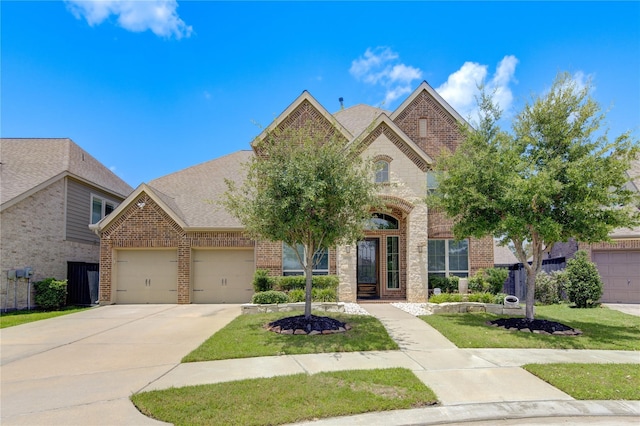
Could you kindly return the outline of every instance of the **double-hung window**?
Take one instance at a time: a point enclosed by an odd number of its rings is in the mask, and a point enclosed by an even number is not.
[[[468,277],[469,273],[469,251],[468,240],[454,241],[456,240],[428,240],[428,272],[430,275],[443,276],[449,276]]]
[[[114,202],[108,200],[98,196],[92,194],[91,199],[91,224],[94,224],[98,222],[103,218],[109,214],[115,209],[116,205]]]
[[[389,162],[385,160],[380,160],[375,163],[376,170],[375,177],[375,183],[389,183]]]
[[[283,276],[296,275],[304,275],[304,270],[302,265],[299,261],[293,248],[288,245],[283,243]],[[317,251],[314,257],[313,275],[328,275],[329,269],[328,250],[322,249]],[[303,260],[305,258],[304,247],[302,244],[297,244],[297,250]]]

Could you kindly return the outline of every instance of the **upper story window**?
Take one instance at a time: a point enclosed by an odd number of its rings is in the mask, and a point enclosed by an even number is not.
[[[428,171],[427,174],[427,193],[428,195],[432,194],[437,190],[438,186],[438,182],[436,173],[432,171]]]
[[[425,118],[419,118],[418,121],[418,136],[422,138],[427,137],[427,119]]]
[[[376,168],[375,181],[377,183],[385,183],[389,182],[389,162],[385,160],[380,160],[375,163]]]
[[[283,260],[282,264],[284,276],[297,275],[304,275],[304,270],[302,265],[299,261],[293,248],[283,242]],[[314,260],[313,275],[328,275],[329,269],[328,249],[322,249],[315,253]],[[298,243],[297,250],[301,257],[304,258],[304,246]]]
[[[103,218],[109,214],[115,209],[116,205],[114,202],[105,199],[95,195],[91,195],[91,224],[94,224],[98,222]]]
[[[380,230],[399,229],[399,224],[397,219],[392,216],[386,214],[378,213],[374,213],[368,221],[364,228],[367,230]]]

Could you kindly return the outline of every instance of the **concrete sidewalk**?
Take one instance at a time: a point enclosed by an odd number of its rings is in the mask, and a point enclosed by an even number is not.
[[[539,418],[540,424],[562,418],[580,416],[585,423],[615,418],[616,424],[636,424],[640,411],[640,401],[575,401],[568,395],[520,368],[524,363],[577,362],[621,363],[640,363],[640,354],[632,351],[504,349],[459,349],[437,331],[423,321],[389,304],[365,304],[364,308],[379,319],[400,347],[400,351],[382,351],[291,355],[180,364],[142,390],[149,390],[263,377],[331,371],[399,367],[408,368],[437,394],[442,406],[382,413],[376,413],[310,422],[319,425],[378,425],[432,424],[445,423],[455,424],[474,421],[491,421],[496,424],[505,419]]]

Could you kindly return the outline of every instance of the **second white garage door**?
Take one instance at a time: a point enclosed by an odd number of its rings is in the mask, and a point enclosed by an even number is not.
[[[178,269],[177,252],[174,248],[170,250],[117,250],[116,295],[115,303],[124,304],[161,303],[177,303],[177,275]]]
[[[192,303],[249,303],[253,294],[252,282],[254,271],[254,250],[206,250],[200,249],[192,251],[192,260],[193,264],[192,273],[193,291]]]
[[[603,294],[601,301],[607,303],[640,303],[640,251],[610,251],[606,252],[592,252],[592,261],[597,265],[598,270],[603,281]]]

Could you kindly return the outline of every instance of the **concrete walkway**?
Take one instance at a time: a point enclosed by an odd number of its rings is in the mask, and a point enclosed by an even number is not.
[[[439,396],[441,406],[361,415],[310,422],[315,425],[361,425],[458,424],[476,421],[494,425],[523,424],[559,424],[563,422],[593,424],[636,424],[640,413],[640,401],[577,401],[518,367],[525,363],[566,362],[640,363],[640,353],[631,351],[502,349],[458,349],[433,328],[416,317],[387,304],[368,304],[362,306],[380,319],[401,349],[396,351],[294,355],[180,364],[180,358],[241,313],[238,305],[116,305],[97,308],[75,314],[1,330],[1,425],[155,425],[164,424],[141,415],[129,401],[131,393],[147,390],[252,378],[338,370],[404,367],[411,370]]]
[[[388,304],[367,304],[362,306],[380,320],[400,347],[400,351],[382,351],[292,355],[181,364],[143,389],[150,390],[261,377],[330,371],[399,367],[408,368],[437,394],[442,406],[382,413],[375,413],[309,422],[314,425],[388,425],[461,423],[475,421],[491,421],[496,424],[505,419],[530,419],[535,424],[555,423],[563,416],[574,419],[579,415],[584,422],[611,421],[614,416],[616,424],[636,424],[640,413],[640,401],[578,401],[520,368],[525,363],[576,362],[621,363],[640,363],[640,353],[631,351],[565,350],[459,349],[437,331],[420,319]]]

